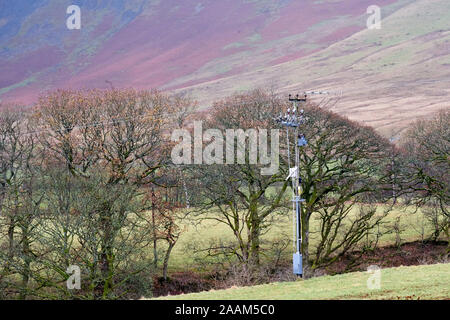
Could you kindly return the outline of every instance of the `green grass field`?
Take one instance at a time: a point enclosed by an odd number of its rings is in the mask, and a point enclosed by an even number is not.
[[[199,266],[205,267],[204,252],[194,253],[191,247],[193,244],[199,249],[207,248],[211,241],[221,241],[225,242],[235,240],[230,228],[223,224],[208,220],[196,225],[184,222],[182,226],[185,231],[182,234],[172,253],[169,264],[169,272],[179,272],[193,270],[198,270]],[[419,211],[414,213],[414,208],[410,207],[398,206],[391,211],[384,221],[383,227],[383,231],[390,229],[394,223],[396,218],[400,217],[401,232],[400,235],[402,243],[421,240],[421,228],[423,223],[425,236],[429,236],[432,230],[430,225],[424,219],[424,215]],[[293,237],[292,222],[292,213],[282,215],[277,215],[274,224],[270,229],[262,238],[266,243],[263,247],[262,258],[272,259],[271,252],[265,249],[269,242],[278,240],[291,241]],[[396,236],[393,232],[382,235],[379,241],[379,246],[383,246],[394,245]],[[293,251],[291,243],[282,253],[282,258],[290,261]],[[318,221],[312,218],[310,226],[313,231],[318,227]],[[311,245],[314,245],[317,240],[313,235],[311,239]],[[380,205],[378,210],[382,211],[384,207]],[[165,244],[161,243],[161,247]]]
[[[274,283],[249,287],[239,287],[222,290],[213,290],[206,292],[164,297],[158,299],[197,300],[276,300],[278,299],[295,300],[304,299],[308,300],[321,299],[437,299],[450,299],[450,264],[436,264],[428,265],[381,269],[380,289],[368,289],[367,282],[371,274],[364,272],[358,272],[332,276],[326,276],[305,280],[290,282]]]

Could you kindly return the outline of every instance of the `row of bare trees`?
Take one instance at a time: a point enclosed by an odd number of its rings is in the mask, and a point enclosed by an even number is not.
[[[251,149],[250,137],[233,140],[232,148],[235,155],[244,150],[244,161],[226,165],[215,163],[173,165],[171,155],[175,141],[170,140],[173,129],[186,128],[192,131],[191,120],[202,120],[204,129],[213,129],[217,135],[226,136],[229,129],[238,129],[245,133],[252,129],[279,129],[272,118],[288,108],[286,101],[275,94],[261,89],[234,95],[216,102],[207,113],[192,114],[195,103],[188,98],[168,95],[157,91],[113,90],[57,91],[41,98],[34,108],[26,110],[5,106],[0,114],[0,295],[10,298],[64,298],[109,299],[149,295],[156,270],[162,267],[163,279],[167,278],[170,255],[183,229],[182,220],[187,217],[195,221],[213,220],[227,226],[235,238],[230,242],[220,240],[203,249],[210,256],[226,256],[236,260],[249,272],[255,272],[271,246],[263,241],[263,237],[278,220],[289,214],[292,207],[288,174],[288,147],[284,130],[280,130],[279,171],[263,174],[262,168],[267,166],[266,155]],[[379,237],[379,226],[398,198],[438,215],[434,238],[448,234],[449,112],[441,112],[434,120],[416,122],[406,134],[402,147],[396,147],[372,129],[310,104],[304,107],[308,120],[302,128],[308,143],[300,152],[300,168],[302,196],[302,249],[305,277],[310,276],[316,268],[330,264],[343,255]],[[71,275],[67,268],[74,265],[81,267],[82,290],[69,290],[66,284]],[[215,158],[225,151],[212,148]],[[309,227],[313,219],[318,221],[316,230]]]
[[[304,107],[308,120],[302,128],[309,145],[301,149],[300,168],[302,196],[305,200],[302,206],[302,249],[305,277],[309,276],[315,268],[331,263],[340,256],[356,248],[381,222],[392,207],[388,206],[377,211],[379,203],[389,203],[392,173],[390,164],[391,144],[371,128],[363,126],[311,104]],[[280,129],[280,167],[278,173],[271,175],[261,175],[261,164],[251,164],[247,156],[246,163],[229,165],[186,166],[199,195],[192,211],[202,219],[211,219],[227,225],[235,236],[235,241],[231,243],[218,241],[206,249],[208,255],[213,256],[220,254],[235,256],[246,265],[255,266],[260,265],[260,254],[264,255],[266,248],[261,246],[261,238],[272,226],[292,209],[290,186],[287,167],[287,149],[285,131]],[[256,90],[245,94],[235,95],[215,103],[204,123],[204,127],[219,129],[225,137],[226,129],[279,129],[273,118],[290,107],[285,100],[272,93],[261,90]],[[319,219],[319,230],[310,230],[310,219]],[[311,236],[318,238],[313,248],[310,241]],[[248,140],[244,150],[250,149]]]
[[[150,292],[156,256],[151,256],[151,246],[163,239],[169,243],[167,260],[179,232],[171,213],[180,208],[174,201],[162,198],[159,189],[177,186],[176,175],[164,169],[168,166],[170,145],[168,133],[180,115],[174,109],[182,110],[191,107],[191,100],[166,95],[156,91],[116,90],[93,91],[58,91],[41,98],[35,108],[26,112],[6,107],[0,114],[0,149],[1,205],[0,228],[1,235],[0,280],[4,295],[21,299],[74,297],[92,299],[105,299],[129,297]],[[69,290],[65,282],[72,275],[66,270],[71,264],[81,268],[82,290]],[[156,210],[152,218],[148,213],[148,207]],[[170,185],[164,185],[168,177],[173,177]]]
[[[302,251],[304,262],[304,277],[310,277],[315,269],[329,265],[344,255],[356,249],[362,250],[371,249],[377,244],[382,234],[390,231],[382,227],[386,222],[386,217],[396,204],[401,211],[403,205],[408,206],[412,204],[426,212],[430,211],[430,218],[437,227],[433,239],[437,239],[441,233],[448,235],[449,175],[449,112],[440,112],[434,120],[416,122],[405,135],[404,141],[399,147],[392,144],[372,128],[356,123],[334,113],[310,104],[304,107],[308,121],[301,127],[309,145],[300,150],[300,168],[302,196],[305,200],[301,207],[302,227]],[[228,165],[188,166],[184,167],[197,194],[191,214],[203,220],[210,219],[226,225],[235,237],[233,243],[219,239],[206,248],[199,248],[212,257],[220,255],[235,257],[247,266],[259,266],[261,257],[271,245],[262,247],[262,236],[284,215],[292,208],[287,168],[287,148],[284,130],[280,130],[280,170],[272,175],[261,175],[261,160],[252,165],[247,153],[245,163]],[[207,117],[203,115],[205,129],[217,129],[225,136],[227,129],[280,129],[274,122],[274,115],[280,114],[290,107],[285,100],[268,91],[257,90],[243,94],[236,94],[214,104]],[[311,229],[310,224],[312,220],[317,220],[317,228]],[[251,148],[247,140],[243,149],[247,151]],[[238,145],[233,143],[236,154],[240,151]],[[258,152],[258,161],[262,155]]]

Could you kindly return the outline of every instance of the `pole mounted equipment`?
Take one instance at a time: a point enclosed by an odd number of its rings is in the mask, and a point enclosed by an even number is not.
[[[275,121],[286,128],[287,150],[289,174],[286,180],[291,179],[292,183],[293,199],[292,197],[293,207],[293,234],[294,242],[293,265],[293,273],[299,276],[303,276],[303,261],[301,252],[302,240],[302,226],[301,203],[305,201],[301,196],[302,195],[300,169],[300,148],[307,146],[308,142],[303,133],[300,132],[300,128],[308,119],[304,113],[304,109],[299,109],[301,104],[306,104],[309,95],[334,95],[327,91],[306,91],[300,94],[293,95],[289,93],[289,102],[292,102],[292,109],[288,108],[285,113],[278,116]],[[291,169],[290,148],[290,131],[294,131],[295,166]]]
[[[302,228],[301,219],[301,202],[305,201],[301,197],[302,189],[301,191],[300,162],[300,148],[307,145],[307,141],[303,133],[300,133],[300,126],[304,124],[306,120],[303,109],[299,109],[301,103],[307,103],[307,94],[305,93],[302,95],[289,95],[289,101],[292,102],[292,109],[288,108],[284,115],[282,113],[274,120],[286,128],[288,157],[289,173],[288,179],[290,178],[292,182],[293,198],[293,230],[294,242],[293,265],[293,273],[299,276],[303,274],[301,247],[301,232]],[[290,145],[289,138],[291,129],[294,133],[295,166],[291,169],[290,152]]]

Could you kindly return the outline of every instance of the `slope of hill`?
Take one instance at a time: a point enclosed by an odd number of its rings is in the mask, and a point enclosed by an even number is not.
[[[242,0],[220,1],[135,0],[73,1],[81,7],[82,17],[82,30],[68,30],[65,25],[66,9],[70,2],[55,0],[41,0],[30,3],[26,0],[21,0],[0,5],[0,45],[1,70],[0,83],[4,97],[22,98],[30,102],[40,90],[62,86],[92,86],[99,87],[106,86],[105,80],[111,81],[117,86],[154,87],[183,87],[276,64],[306,55],[321,49],[363,28],[365,22],[357,17],[364,13],[370,1],[366,0],[328,1],[311,1],[301,2],[289,0],[269,1]],[[390,3],[395,0],[381,0],[382,4]]]
[[[450,295],[450,263],[442,264],[402,267],[385,269],[381,269],[380,289],[368,289],[367,282],[370,274],[363,272],[349,273],[340,275],[319,277],[303,281],[275,283],[250,287],[242,287],[223,290],[214,290],[207,292],[164,297],[158,299],[197,300],[292,300],[339,299],[437,299],[448,299]]]
[[[232,0],[228,1],[202,0],[63,0],[18,0],[0,2],[0,100],[33,103],[42,92],[57,88],[106,88],[112,84],[116,87],[159,88],[188,92],[200,101],[201,107],[207,107],[212,100],[234,92],[260,86],[271,86],[283,93],[304,89],[333,89],[345,92],[337,111],[370,124],[386,132],[395,127],[404,127],[412,118],[427,115],[438,108],[445,106],[450,67],[449,32],[450,3],[446,0],[378,0],[377,4],[382,8],[382,30],[370,30],[366,29],[367,7],[373,4],[373,0]],[[66,8],[73,3],[79,5],[82,13],[81,30],[68,30],[66,26]]]
[[[342,91],[344,95],[334,109],[340,113],[375,127],[385,134],[391,136],[395,135],[413,119],[429,115],[439,109],[449,107],[450,59],[450,2],[443,0],[419,0],[412,2],[403,2],[407,5],[382,20],[382,30],[363,30],[318,52],[303,58],[251,72],[194,86],[187,90],[200,99],[203,105],[207,105],[212,93],[216,96],[222,96],[240,90],[272,83],[282,93],[294,92],[302,89],[316,89]]]

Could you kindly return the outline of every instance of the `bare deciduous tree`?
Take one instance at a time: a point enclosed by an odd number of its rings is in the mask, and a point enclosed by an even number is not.
[[[376,133],[372,128],[360,125],[329,111],[325,111],[313,106],[306,106],[305,111],[308,120],[304,126],[304,132],[309,144],[300,151],[300,170],[303,203],[301,209],[302,235],[302,245],[301,250],[304,262],[304,276],[311,276],[312,269],[335,260],[339,256],[354,248],[370,229],[378,225],[385,214],[376,215],[377,201],[386,201],[383,197],[383,190],[390,187],[390,171],[388,171],[390,146],[389,142]],[[314,260],[310,261],[310,221],[313,216],[319,220],[318,239],[318,244],[313,252]],[[357,204],[361,204],[359,212],[352,210]]]
[[[418,208],[423,208],[424,212],[433,226],[434,230],[432,239],[437,240],[442,232],[449,238],[450,215],[449,211],[450,197],[449,187],[450,183],[450,112],[447,110],[442,110],[429,120],[420,120],[415,122],[405,134],[402,143],[402,166],[400,172],[402,180],[403,193],[406,194],[409,203],[415,204]]]
[[[246,264],[253,266],[260,264],[261,242],[261,236],[268,230],[278,214],[285,213],[286,200],[285,193],[289,183],[286,179],[286,166],[282,165],[276,173],[265,175],[260,170],[268,165],[262,160],[261,147],[258,154],[251,154],[258,151],[250,149],[251,133],[242,140],[233,138],[225,141],[224,148],[230,147],[236,155],[240,152],[244,152],[245,160],[239,164],[237,158],[233,164],[218,164],[195,166],[190,167],[191,188],[197,190],[196,208],[190,211],[201,212],[201,219],[211,219],[227,225],[232,231],[238,247],[216,247],[215,252],[230,251]],[[247,130],[265,129],[270,136],[270,128],[277,129],[272,117],[279,113],[285,105],[280,98],[273,94],[268,94],[261,90],[256,90],[246,94],[235,95],[215,103],[208,117],[204,117],[204,129],[215,129],[220,131],[223,137],[227,136],[227,129],[239,129],[245,135]],[[268,155],[279,151],[268,148]],[[257,162],[253,163],[249,159],[254,155]],[[270,137],[266,140],[271,145]]]

